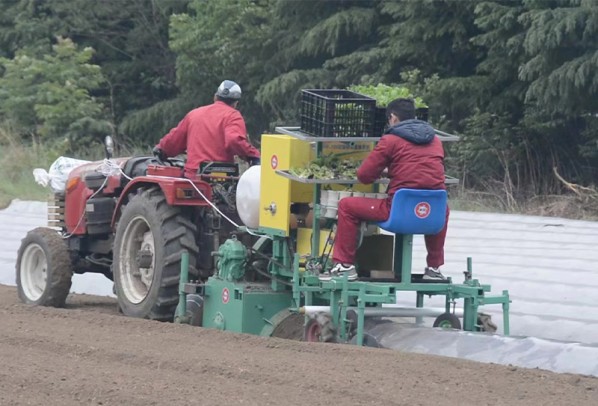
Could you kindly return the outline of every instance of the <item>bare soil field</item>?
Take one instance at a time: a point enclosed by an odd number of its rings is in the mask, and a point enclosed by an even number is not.
[[[0,405],[330,405],[337,404],[350,405],[598,405],[598,378],[478,363],[462,360],[335,344],[319,344],[235,334],[182,325],[127,318],[117,313],[115,299],[84,295],[70,295],[65,309],[33,307],[22,304],[17,299],[16,288],[0,285]]]

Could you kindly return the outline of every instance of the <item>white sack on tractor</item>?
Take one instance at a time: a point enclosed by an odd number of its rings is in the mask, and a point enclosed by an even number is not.
[[[32,171],[36,182],[45,187],[49,185],[54,193],[62,193],[65,191],[66,183],[68,176],[73,169],[84,164],[90,163],[92,161],[81,160],[60,156],[50,167],[49,172],[47,172],[41,168],[37,168]]]
[[[238,182],[236,192],[236,204],[238,215],[245,226],[255,229],[259,227],[260,199],[261,167],[260,165],[254,165],[243,173]]]

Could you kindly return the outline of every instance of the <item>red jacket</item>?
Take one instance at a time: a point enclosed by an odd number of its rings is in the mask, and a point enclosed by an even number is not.
[[[212,104],[195,109],[188,113],[179,124],[160,140],[158,146],[168,156],[175,156],[187,150],[187,160],[185,166],[185,171],[195,173],[202,162],[209,161],[234,162],[234,156],[236,155],[242,158],[260,158],[260,152],[248,142],[245,122],[239,111],[223,102],[217,101]]]
[[[388,168],[388,174],[390,181],[388,188],[389,197],[393,195],[396,190],[403,188],[426,189],[445,189],[444,161],[444,153],[441,141],[436,135],[429,144],[416,144],[392,134],[385,134],[374,149],[362,163],[357,172],[357,177],[361,183],[369,184],[379,178],[385,168]]]

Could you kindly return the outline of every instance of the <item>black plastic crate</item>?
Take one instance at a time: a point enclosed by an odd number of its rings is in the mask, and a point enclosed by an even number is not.
[[[423,108],[417,108],[416,111],[416,118],[423,121],[428,121],[429,112],[429,108],[425,107],[421,107]]]
[[[376,138],[383,135],[387,127],[388,122],[386,114],[386,107],[376,107],[375,112],[374,133]]]
[[[316,137],[367,137],[380,136],[374,133],[375,99],[348,90],[332,89],[321,89],[311,90],[302,90],[301,117],[301,131]]]

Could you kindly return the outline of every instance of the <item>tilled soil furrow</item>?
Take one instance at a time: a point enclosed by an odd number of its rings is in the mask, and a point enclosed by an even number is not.
[[[336,404],[445,405],[581,405],[598,403],[598,379],[572,375],[477,363],[462,360],[342,345],[316,344],[235,334],[175,324],[128,318],[117,313],[114,299],[74,295],[68,296],[66,309],[34,307],[20,304],[16,296],[16,288],[0,286],[0,405],[52,404],[69,405],[91,404],[98,405],[186,405],[191,404],[214,405],[331,405]]]

